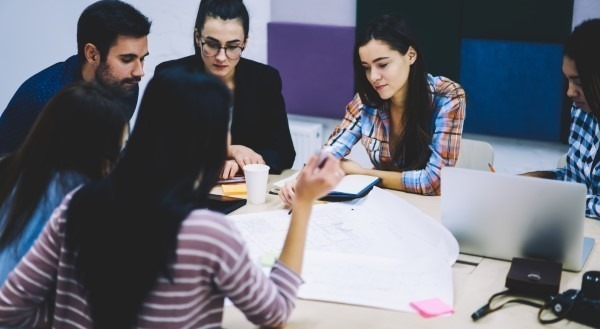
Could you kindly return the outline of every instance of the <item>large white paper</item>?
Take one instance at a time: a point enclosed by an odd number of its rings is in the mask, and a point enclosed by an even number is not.
[[[453,304],[453,288],[451,267],[446,265],[443,261],[433,262],[427,264],[406,264],[402,261],[392,258],[321,252],[317,251],[307,251],[303,268],[303,278],[306,283],[299,289],[298,297],[305,299],[345,303],[400,311],[415,312],[409,304],[412,301],[439,298],[449,305]]]
[[[408,302],[435,297],[442,299],[449,305],[453,305],[453,294],[451,266],[458,258],[458,244],[452,235],[441,225],[399,197],[375,187],[367,197],[351,203],[334,203],[314,206],[308,233],[307,248],[302,275],[305,281],[299,292],[301,298],[347,303],[405,311],[413,311]],[[248,243],[251,255],[258,262],[266,255],[276,254],[281,250],[289,224],[289,216],[285,210],[230,216]]]

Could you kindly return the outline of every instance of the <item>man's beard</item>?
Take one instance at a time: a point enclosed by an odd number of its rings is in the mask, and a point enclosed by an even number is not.
[[[128,78],[120,80],[111,74],[111,70],[109,65],[105,62],[99,63],[99,65],[95,73],[95,79],[98,83],[111,90],[123,98],[127,98],[132,97],[135,93],[137,85],[132,85],[128,83],[138,82],[141,80],[138,78]]]

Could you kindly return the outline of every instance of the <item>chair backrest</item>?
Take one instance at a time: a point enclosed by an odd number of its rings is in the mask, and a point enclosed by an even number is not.
[[[489,143],[481,141],[466,139],[462,138],[461,143],[459,156],[455,166],[461,168],[489,171],[489,164],[493,164],[494,160],[494,151],[492,147]]]
[[[567,155],[565,152],[559,159],[557,163],[557,168],[566,168],[567,160]]]

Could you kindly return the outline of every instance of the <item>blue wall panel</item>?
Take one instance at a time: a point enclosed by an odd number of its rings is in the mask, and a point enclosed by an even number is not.
[[[465,132],[554,141],[560,141],[560,124],[563,98],[562,45],[558,44],[472,39],[464,38],[461,45],[461,56],[460,81],[467,94],[467,112],[465,126]]]

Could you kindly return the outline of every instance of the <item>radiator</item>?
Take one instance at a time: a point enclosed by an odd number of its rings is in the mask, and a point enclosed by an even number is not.
[[[295,161],[292,167],[292,169],[300,170],[313,153],[321,148],[323,142],[322,137],[323,125],[320,123],[309,122],[294,120],[290,120],[289,124],[291,135],[296,153]]]

